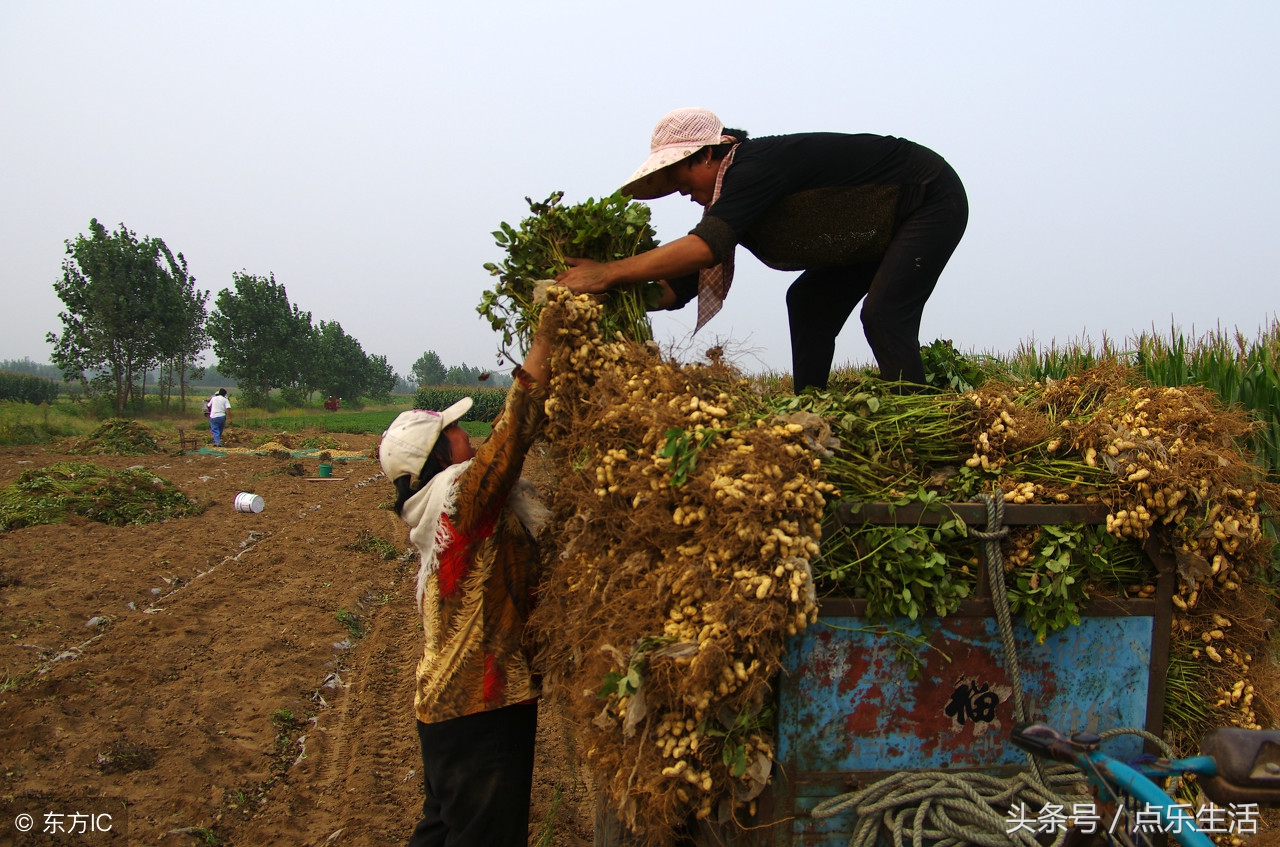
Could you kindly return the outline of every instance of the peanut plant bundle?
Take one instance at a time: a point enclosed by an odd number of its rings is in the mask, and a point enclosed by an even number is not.
[[[825,423],[813,416],[767,417],[738,374],[725,365],[683,366],[664,360],[653,346],[601,335],[598,303],[555,286],[544,317],[558,327],[546,408],[553,466],[548,569],[532,621],[549,696],[558,699],[579,734],[576,744],[619,820],[650,844],[670,844],[676,827],[695,816],[723,822],[750,808],[770,776],[773,758],[770,681],[779,672],[785,640],[814,621],[817,609],[809,563],[818,551],[822,517],[831,486],[820,477]]]
[[[773,408],[810,410],[828,421],[842,445],[824,465],[826,476],[847,498],[901,503],[965,501],[999,488],[1007,502],[1102,503],[1109,509],[1105,527],[1070,526],[1017,528],[1003,543],[1011,605],[1039,635],[1079,622],[1079,607],[1100,591],[1147,598],[1155,595],[1154,574],[1140,551],[1149,538],[1171,552],[1177,561],[1177,591],[1173,599],[1174,661],[1189,684],[1170,686],[1165,721],[1174,735],[1187,740],[1213,722],[1251,726],[1280,717],[1257,681],[1269,672],[1258,664],[1275,613],[1270,598],[1276,537],[1263,531],[1280,498],[1244,448],[1251,424],[1240,411],[1225,408],[1212,392],[1194,387],[1167,388],[1148,385],[1130,369],[1108,363],[1048,384],[1020,385],[990,381],[967,393],[895,395],[870,379],[850,389],[774,400]],[[967,539],[964,523],[954,519],[935,527],[843,527],[827,536],[813,570],[819,588],[867,598],[872,617],[951,612],[973,590],[979,544]],[[1218,712],[1198,708],[1195,699],[1210,703]]]
[[[591,198],[572,206],[562,206],[563,192],[556,191],[541,203],[525,198],[532,214],[515,227],[503,221],[493,236],[506,255],[499,263],[485,263],[484,268],[498,280],[493,289],[485,292],[477,310],[501,336],[500,356],[518,362],[527,351],[541,308],[540,292],[549,280],[568,268],[567,258],[580,258],[603,262],[627,258],[658,246],[647,206],[618,194],[597,201]],[[629,339],[643,342],[653,337],[647,310],[656,305],[662,290],[655,282],[643,285],[618,287],[604,295],[599,323],[605,336],[612,338],[617,331]]]

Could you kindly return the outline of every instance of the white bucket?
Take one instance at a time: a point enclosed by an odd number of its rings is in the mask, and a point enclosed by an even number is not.
[[[261,496],[247,492],[242,492],[236,495],[234,503],[236,511],[248,513],[260,513],[264,508],[264,501]]]

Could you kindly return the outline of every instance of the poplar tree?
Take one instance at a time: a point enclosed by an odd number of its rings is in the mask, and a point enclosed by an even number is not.
[[[53,287],[67,309],[59,314],[64,332],[46,334],[54,349],[50,360],[60,369],[66,381],[79,381],[88,389],[103,389],[110,395],[116,416],[123,416],[127,403],[140,400],[147,370],[177,353],[178,348],[199,345],[198,334],[185,333],[186,342],[178,343],[179,329],[203,320],[203,299],[196,290],[182,254],[173,254],[160,238],[139,237],[122,224],[112,233],[95,219],[91,219],[88,234],[66,241],[62,278]],[[202,347],[183,356],[191,362]]]

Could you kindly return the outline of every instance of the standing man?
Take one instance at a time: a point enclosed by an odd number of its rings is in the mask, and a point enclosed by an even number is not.
[[[213,443],[216,448],[222,446],[221,438],[227,419],[227,413],[231,406],[226,389],[221,387],[206,403],[209,410],[209,419]]]
[[[827,385],[838,333],[860,300],[863,328],[884,379],[923,383],[925,378],[918,335],[924,306],[968,224],[967,196],[958,175],[942,157],[917,143],[890,136],[817,132],[748,139],[746,131],[725,128],[718,117],[704,108],[683,108],[666,114],[652,131],[651,154],[620,191],[637,199],[652,199],[678,192],[706,208],[701,222],[688,235],[636,256],[603,264],[575,258],[557,278],[574,292],[598,293],[619,285],[661,280],[665,289],[660,308],[679,308],[697,296],[698,329],[719,310],[732,280],[734,251],[740,243],[771,269],[802,272],[788,289],[787,300],[795,391]]]
[[[544,427],[552,317],[548,306],[523,366],[514,370],[515,379],[488,439],[476,449],[458,422],[473,405],[467,397],[442,412],[412,409],[399,415],[384,434],[378,450],[381,467],[398,492],[394,509],[409,526],[409,538],[422,555],[415,594],[422,614],[425,647],[416,669],[415,709],[423,761],[424,813],[409,839],[409,847],[526,847],[539,687],[532,673],[524,632],[537,584],[538,547],[534,535],[546,514],[521,472],[526,454]]]

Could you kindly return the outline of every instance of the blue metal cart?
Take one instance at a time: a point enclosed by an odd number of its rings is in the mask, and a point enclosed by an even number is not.
[[[809,818],[808,810],[821,800],[856,790],[889,774],[913,770],[972,769],[988,772],[1026,767],[1026,757],[1007,741],[1014,720],[1011,677],[983,573],[979,593],[946,618],[897,619],[877,625],[865,620],[865,601],[828,599],[820,604],[819,621],[794,640],[778,690],[777,762],[772,785],[762,796],[753,827],[730,836],[732,843],[745,845],[841,847],[849,842],[854,820]],[[1014,625],[1024,695],[1031,713],[1057,725],[1093,731],[1136,726],[1160,734],[1169,650],[1174,569],[1172,559],[1150,541],[1146,548],[1159,573],[1155,598],[1096,601],[1083,612],[1081,624],[1049,635],[1041,644],[1025,625]],[[976,528],[987,521],[981,504],[948,504],[943,511],[848,503],[841,505],[840,521],[925,526],[955,514]],[[1105,521],[1106,509],[1096,505],[1005,505],[1004,525],[1098,524]],[[898,653],[907,638],[918,663],[913,674]],[[1116,756],[1141,753],[1141,741],[1132,738],[1132,750],[1115,747]]]

